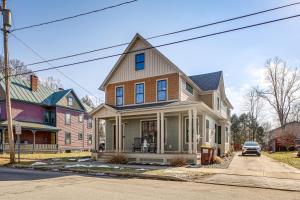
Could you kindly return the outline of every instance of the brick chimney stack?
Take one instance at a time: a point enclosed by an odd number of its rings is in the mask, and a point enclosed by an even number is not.
[[[30,78],[31,90],[33,91],[37,91],[38,85],[38,77],[34,75],[31,75]]]

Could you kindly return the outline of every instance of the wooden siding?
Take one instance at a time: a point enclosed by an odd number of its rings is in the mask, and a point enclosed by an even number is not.
[[[71,92],[70,93],[61,99],[58,103],[59,106],[69,107],[73,109],[80,110],[84,109],[80,106],[79,102],[79,98],[78,100],[75,95]],[[73,99],[73,104],[72,106],[68,106],[68,97],[72,97]]]
[[[207,94],[203,95],[200,95],[200,100],[202,101],[211,108],[213,109],[213,95],[211,94]]]
[[[76,111],[68,109],[62,108],[57,108],[56,110],[57,122],[57,126],[60,130],[58,133],[58,142],[59,148],[60,150],[69,149],[80,149],[78,150],[86,149],[90,149],[92,145],[88,145],[88,141],[87,141],[89,133],[90,134],[92,134],[92,130],[91,128],[87,129],[87,123],[88,117],[89,116],[85,115],[83,123],[79,122],[79,115],[84,113],[82,112]],[[65,145],[65,132],[67,132],[71,133],[71,144],[69,145]],[[66,126],[65,122],[65,113],[70,113],[71,115],[71,124]],[[82,132],[84,136],[84,140],[78,140],[78,132]]]
[[[199,100],[199,95],[195,92],[195,88],[193,86],[193,94],[192,94],[186,90],[186,81],[184,79],[180,78],[180,99],[181,101],[185,101],[190,100],[195,101]]]
[[[139,52],[126,55],[122,61],[120,62],[118,67],[114,74],[108,82],[109,84],[123,82],[138,79],[142,79],[150,77],[163,75],[177,72],[171,63],[169,62],[153,49],[149,49],[149,50]],[[145,53],[145,66],[144,70],[135,71],[135,54],[139,54],[137,53]],[[150,47],[140,39],[138,39],[129,51],[132,51],[148,47]]]
[[[137,83],[141,82],[145,83],[145,103],[151,103],[156,102],[157,95],[156,94],[156,85],[157,80],[163,79],[167,79],[168,95],[168,100],[177,100],[179,97],[178,90],[179,92],[179,75],[178,73],[174,73],[172,74],[168,74],[161,76],[149,77],[149,78],[133,80],[131,81],[122,82],[115,84],[109,84],[106,88],[106,104],[114,106],[115,104],[115,87],[123,85],[124,87],[124,105],[130,105],[135,104],[135,83]]]

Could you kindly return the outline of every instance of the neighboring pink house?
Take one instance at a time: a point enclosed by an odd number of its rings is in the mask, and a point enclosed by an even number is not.
[[[18,78],[12,77],[11,82],[11,95],[12,103],[13,125],[20,124],[22,128],[22,133],[20,138],[21,144],[21,150],[25,152],[55,151],[90,150],[92,145],[92,120],[87,113],[91,110],[88,106],[81,102],[75,93],[72,89],[65,90],[61,89],[57,91],[39,84],[38,78],[35,76],[31,76],[29,82]],[[0,151],[4,151],[8,149],[8,140],[5,99],[5,89],[4,84],[2,81],[0,84]]]

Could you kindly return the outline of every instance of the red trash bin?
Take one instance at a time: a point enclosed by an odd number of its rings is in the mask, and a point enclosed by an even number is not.
[[[212,164],[213,162],[214,148],[210,147],[201,147],[201,165],[205,165]]]

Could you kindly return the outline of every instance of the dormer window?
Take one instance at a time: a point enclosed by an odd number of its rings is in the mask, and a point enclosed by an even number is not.
[[[145,65],[145,54],[143,53],[139,54],[136,54],[135,57],[135,69],[136,71],[143,70]]]
[[[193,87],[189,84],[186,82],[186,90],[191,94],[193,94]]]
[[[73,98],[72,97],[68,97],[67,103],[68,101],[68,106],[73,106]]]

